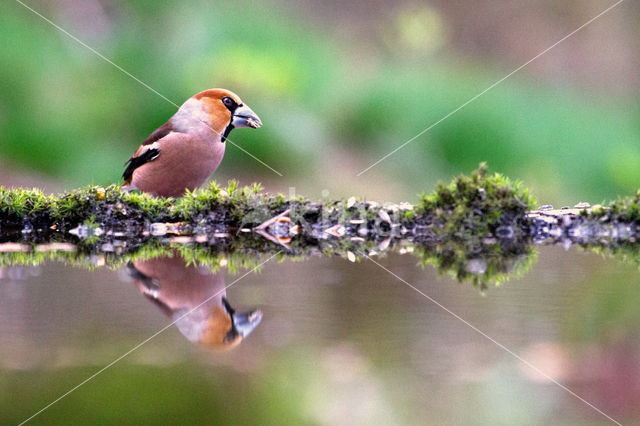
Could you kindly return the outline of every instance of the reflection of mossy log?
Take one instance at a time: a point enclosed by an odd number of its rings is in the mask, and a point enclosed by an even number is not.
[[[117,264],[123,255],[156,256],[172,244],[192,248],[191,257],[200,262],[211,263],[233,255],[247,263],[246,257],[280,251],[282,256],[304,256],[312,254],[339,254],[350,259],[377,254],[394,248],[419,254],[422,260],[454,275],[459,279],[482,283],[501,280],[531,252],[531,242],[567,240],[586,244],[585,237],[596,236],[602,240],[602,226],[619,225],[622,217],[635,224],[638,214],[624,216],[628,204],[615,209],[616,216],[605,217],[607,209],[560,211],[531,211],[534,203],[527,190],[499,174],[489,174],[482,164],[471,176],[458,176],[450,185],[441,185],[431,194],[422,196],[417,204],[383,204],[351,198],[346,200],[316,201],[262,193],[259,185],[241,188],[233,181],[224,189],[215,183],[177,199],[155,198],[144,194],[122,192],[118,186],[82,188],[60,196],[45,196],[41,191],[0,188],[0,244],[0,252],[17,251],[5,256],[4,263],[33,261],[68,250],[67,258],[81,259],[83,254],[100,254],[105,262]],[[615,238],[630,235],[616,228]],[[626,229],[635,234],[635,226],[625,222]]]

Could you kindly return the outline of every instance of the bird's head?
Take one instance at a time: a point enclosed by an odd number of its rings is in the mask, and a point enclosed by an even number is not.
[[[259,310],[255,310],[239,313],[232,308],[227,299],[223,296],[222,301],[222,306],[217,306],[206,319],[204,325],[198,338],[198,342],[213,349],[222,350],[230,349],[241,343],[260,323],[262,319],[262,312]]]
[[[223,89],[209,89],[195,95],[191,98],[199,102],[202,113],[207,123],[214,131],[222,136],[223,143],[234,128],[258,128],[262,126],[262,122],[255,112],[241,101],[239,96],[229,90]]]

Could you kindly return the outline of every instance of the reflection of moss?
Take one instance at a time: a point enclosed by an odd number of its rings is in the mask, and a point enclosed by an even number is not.
[[[303,260],[311,256],[320,255],[329,257],[336,256],[353,259],[351,256],[382,254],[375,243],[355,244],[346,240],[337,240],[318,245],[298,244],[293,246],[288,250],[252,239],[244,241],[250,244],[231,244],[225,247],[220,247],[201,244],[186,244],[166,243],[156,240],[151,240],[120,253],[102,252],[98,249],[104,240],[97,244],[80,244],[75,251],[39,251],[37,246],[26,246],[24,252],[0,252],[0,267],[14,265],[36,265],[52,260],[75,266],[93,269],[103,266],[114,269],[136,260],[143,260],[179,254],[189,264],[207,265],[214,272],[224,266],[232,273],[256,267],[269,257],[275,255],[275,260]],[[483,288],[489,283],[501,283],[513,275],[518,276],[529,268],[536,260],[536,253],[532,246],[528,245],[505,247],[498,244],[473,248],[470,253],[467,248],[450,243],[424,244],[413,244],[400,240],[388,248],[388,251],[404,253],[411,252],[420,259],[421,266],[430,265],[462,282],[470,282]]]
[[[592,244],[583,246],[585,249],[598,254],[606,258],[614,258],[617,260],[633,265],[640,266],[640,247],[637,243],[623,242],[624,243],[612,244]]]
[[[609,206],[576,213],[561,210],[546,216],[540,212],[528,213],[535,203],[526,189],[502,175],[489,173],[483,164],[469,176],[458,176],[449,185],[440,185],[431,195],[423,195],[416,206],[405,204],[383,204],[354,198],[316,202],[300,197],[288,198],[263,192],[259,184],[241,188],[234,180],[224,188],[214,182],[181,198],[156,198],[137,192],[122,192],[118,186],[81,188],[59,196],[47,196],[36,190],[0,188],[0,241],[23,242],[28,245],[16,249],[28,251],[0,254],[0,265],[37,263],[54,258],[91,267],[103,264],[116,267],[131,260],[170,255],[176,248],[188,262],[208,265],[215,270],[224,264],[233,270],[255,267],[265,255],[277,254],[279,258],[300,259],[315,255],[344,257],[352,261],[394,250],[407,251],[410,246],[423,264],[429,264],[461,281],[469,282],[484,288],[487,284],[504,282],[511,274],[524,270],[535,260],[532,242],[583,244],[625,254],[637,262],[639,257],[631,238],[635,232],[634,222],[640,221],[640,193],[633,197],[620,199]],[[72,252],[51,252],[37,243],[73,242]]]
[[[185,259],[188,264],[208,265],[214,272],[223,266],[233,273],[246,269],[254,268],[264,261],[269,254],[277,254],[278,250],[260,255],[259,253],[235,252],[229,252],[206,246],[193,246],[174,244],[164,244],[156,240],[152,240],[128,252],[119,254],[90,251],[78,247],[78,251],[38,251],[36,246],[31,248],[35,250],[20,252],[0,252],[0,267],[16,265],[33,266],[50,261],[55,261],[70,265],[93,269],[103,266],[115,269],[135,260],[146,260],[161,257],[173,256],[177,253]]]
[[[498,243],[485,246],[477,247],[472,251],[468,251],[468,247],[460,246],[450,243],[441,245],[431,246],[416,246],[415,254],[419,257],[421,266],[431,265],[441,273],[446,274],[460,282],[470,282],[484,290],[489,283],[500,284],[512,278],[522,276],[537,261],[537,252],[532,245],[525,244],[515,245],[508,247]]]

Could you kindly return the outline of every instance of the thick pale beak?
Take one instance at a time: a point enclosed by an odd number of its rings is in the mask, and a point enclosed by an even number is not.
[[[252,128],[256,129],[262,126],[262,123],[259,117],[246,105],[242,105],[235,110],[231,124],[235,128]]]
[[[234,331],[243,338],[249,335],[260,323],[262,319],[262,312],[259,310],[255,310],[243,313],[237,313],[231,306],[226,297],[222,297],[222,302],[227,312],[232,318]]]
[[[255,310],[244,313],[238,314],[233,314],[233,319],[234,325],[238,333],[244,338],[248,336],[260,323],[262,318],[262,312],[259,310]]]

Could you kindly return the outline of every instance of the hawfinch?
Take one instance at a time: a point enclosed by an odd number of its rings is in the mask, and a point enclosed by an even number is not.
[[[262,124],[260,118],[233,93],[224,89],[211,89],[198,93],[187,100],[171,118],[148,137],[125,164],[127,167],[123,174],[125,190],[138,190],[158,196],[173,197],[181,197],[187,189],[192,190],[202,185],[221,163],[225,149],[225,141],[233,129],[242,127],[259,128]]]
[[[262,313],[258,310],[239,313],[232,308],[226,297],[224,278],[222,272],[213,274],[208,267],[189,265],[177,254],[172,257],[164,257],[130,263],[128,269],[139,291],[152,301],[168,316],[174,320],[179,331],[191,342],[198,343],[213,349],[224,350],[237,346],[250,334],[261,321]]]

